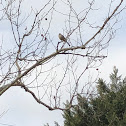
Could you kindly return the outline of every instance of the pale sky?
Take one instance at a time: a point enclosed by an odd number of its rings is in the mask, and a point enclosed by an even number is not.
[[[33,98],[32,96],[19,87],[13,87],[6,91],[0,98],[0,116],[3,111],[7,111],[0,119],[0,126],[4,126],[1,124],[6,124],[14,126],[42,126],[47,123],[51,124],[50,125],[50,126],[54,126],[54,121],[56,121],[63,126],[63,120],[62,115],[60,110],[49,111],[48,109],[43,106],[38,104]],[[109,74],[112,72],[113,66],[117,66],[119,70],[119,74],[122,74],[123,78],[126,74],[126,68],[125,70],[126,62],[125,58],[126,54],[126,11],[124,10],[121,15],[121,20],[116,27],[120,28],[117,32],[115,38],[110,42],[109,46],[106,50],[107,53],[108,51],[108,57],[104,60],[102,64],[99,68],[99,77],[101,77],[107,81],[109,82]],[[0,23],[0,27],[2,27],[2,30],[0,30],[0,33],[5,36],[10,36],[11,39],[10,31],[7,26],[3,27]],[[59,39],[55,36],[63,29],[61,28],[58,29],[54,27],[56,26],[52,26],[51,29],[53,31],[54,41],[56,41]],[[79,8],[83,8],[83,4],[84,4],[83,0],[79,0],[81,1],[79,3],[78,0],[75,0],[75,7],[79,12]],[[31,4],[39,8],[41,5],[39,0],[36,0],[39,2],[34,1],[34,4],[32,0],[31,0]],[[107,0],[101,3],[97,2],[101,7],[101,9],[104,4],[106,9],[108,4],[107,2],[111,0]],[[58,19],[58,17],[57,16],[53,23],[55,24],[57,23],[57,27],[61,26],[56,22],[62,21],[62,19]],[[57,8],[64,9],[64,7],[59,3]],[[24,3],[24,7],[26,7],[25,11],[27,12],[27,6],[28,2]],[[116,3],[120,1],[118,0],[114,0],[116,1]],[[105,11],[106,14],[106,10],[102,10],[101,12]],[[95,74],[95,69],[94,72],[90,74]],[[97,19],[101,19],[98,16]],[[7,39],[9,42],[9,37]],[[9,45],[7,48],[11,47]],[[126,1],[124,4],[126,5]]]

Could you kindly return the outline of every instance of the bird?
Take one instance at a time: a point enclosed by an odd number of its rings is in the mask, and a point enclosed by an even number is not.
[[[60,32],[58,36],[60,40],[66,42],[70,47],[70,44],[68,43],[66,38],[65,38]]]
[[[59,36],[58,36],[61,41],[67,42],[67,39],[60,33],[59,32]]]

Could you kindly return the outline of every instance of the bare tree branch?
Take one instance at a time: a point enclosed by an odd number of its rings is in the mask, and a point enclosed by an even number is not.
[[[10,39],[11,42],[10,47],[4,45],[4,39],[0,46],[0,96],[5,92],[11,87],[16,86],[22,87],[25,91],[31,94],[37,103],[41,104],[46,107],[50,110],[56,110],[54,109],[64,110],[64,105],[62,104],[67,98],[70,102],[68,109],[74,104],[74,100],[78,93],[79,92],[83,94],[96,94],[93,92],[88,92],[92,85],[90,81],[84,84],[80,84],[85,77],[85,73],[91,69],[99,67],[107,56],[104,51],[108,46],[110,41],[114,38],[116,31],[115,26],[118,22],[118,17],[125,8],[121,6],[124,0],[121,0],[115,8],[111,8],[113,2],[111,1],[108,11],[107,17],[103,22],[96,26],[89,21],[89,15],[95,11],[95,10],[100,11],[99,9],[94,9],[95,0],[89,1],[87,0],[87,6],[82,9],[78,12],[72,2],[68,0],[64,1],[48,0],[43,4],[41,8],[37,9],[31,8],[27,14],[23,12],[23,0],[8,0],[0,3],[2,9],[0,10],[1,14],[0,22],[7,20],[11,26],[7,26],[10,28],[13,39]],[[59,33],[55,33],[54,31],[58,32],[58,27],[59,23],[61,27],[60,30],[62,29],[64,38],[57,41]],[[62,12],[59,8],[60,3],[68,9]],[[60,24],[60,17],[62,16],[64,21]],[[82,30],[86,27],[88,26],[87,31]],[[88,35],[90,29],[91,31],[90,35]],[[55,15],[59,15],[58,19]],[[96,77],[93,82],[96,82]],[[57,34],[56,38],[54,36]]]

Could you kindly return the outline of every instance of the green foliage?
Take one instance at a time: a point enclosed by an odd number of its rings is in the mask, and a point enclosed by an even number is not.
[[[109,86],[103,79],[99,79],[97,83],[98,84],[97,86],[98,96],[91,99],[90,100],[90,101],[78,94],[77,99],[77,105],[76,105],[70,110],[65,110],[63,116],[65,120],[64,122],[64,126],[122,126],[126,125],[126,79],[122,80],[121,81],[121,76],[118,76],[118,68],[117,70],[115,66],[111,75],[110,73],[110,81],[111,79]],[[66,106],[67,108],[68,103],[67,101]]]
[[[56,121],[54,122],[55,126],[60,126]],[[46,125],[43,126],[49,126],[48,122]]]
[[[54,124],[55,122],[55,126],[60,126],[55,120]]]
[[[110,84],[107,84],[104,80],[100,78],[97,83],[97,90],[98,94],[97,97],[92,97],[90,100],[83,96],[83,97],[79,94],[77,94],[77,105],[75,105],[69,110],[65,110],[63,114],[64,119],[64,126],[125,126],[126,124],[126,79],[125,77],[122,81],[121,76],[118,76],[118,69],[115,67],[114,66],[113,73],[110,74]],[[67,101],[65,105],[66,107],[67,108],[68,108],[69,102]],[[55,122],[55,126],[59,126],[59,124]],[[49,126],[48,123],[47,126]]]
[[[102,94],[110,92],[110,90],[106,84],[105,81],[102,81],[104,80],[99,78],[98,82],[96,83],[98,84],[97,89],[99,94],[102,95]]]
[[[76,105],[71,109],[73,110],[65,110],[64,113],[63,117],[65,118],[64,125],[65,126],[85,126],[83,125],[87,126],[90,125],[92,121],[90,120],[92,120],[91,115],[92,117],[92,112],[89,106],[89,104],[85,97],[82,97],[82,96],[78,94],[77,98],[78,102],[78,105]],[[67,108],[67,103],[66,106]]]

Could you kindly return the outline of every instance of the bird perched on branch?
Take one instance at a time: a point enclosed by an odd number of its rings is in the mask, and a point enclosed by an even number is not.
[[[62,41],[67,42],[67,40],[60,32],[59,34],[59,39]]]
[[[66,38],[65,38],[60,32],[58,36],[60,40],[66,42],[70,47],[70,44],[68,43]]]

